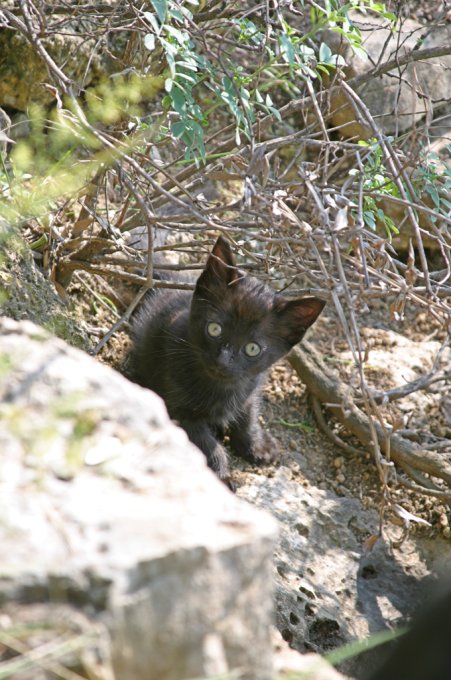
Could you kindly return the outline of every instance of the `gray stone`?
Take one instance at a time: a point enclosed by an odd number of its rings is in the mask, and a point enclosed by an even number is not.
[[[412,539],[407,539],[400,551],[392,552],[386,540],[380,539],[369,553],[365,548],[365,541],[370,534],[378,534],[379,518],[376,510],[364,510],[359,499],[336,496],[330,492],[310,487],[306,489],[293,476],[292,470],[282,465],[271,479],[249,474],[247,484],[239,489],[239,495],[258,506],[270,509],[281,526],[280,541],[275,553],[274,569],[276,584],[277,626],[290,645],[300,652],[313,651],[323,654],[345,644],[399,624],[417,605],[424,588],[422,580],[430,574],[430,569]],[[365,660],[355,658],[345,663],[342,669],[351,675],[373,666],[374,658],[369,654]]]
[[[427,114],[449,102],[451,98],[451,54],[422,61],[417,61],[370,80],[358,88],[358,93],[370,111],[377,125],[388,134],[398,134],[412,127]],[[347,63],[344,69],[347,79],[365,74],[376,66],[398,57],[402,57],[418,48],[419,41],[423,39],[421,50],[450,43],[451,25],[430,28],[410,19],[403,19],[392,33],[390,22],[375,14],[362,14],[354,10],[349,13],[352,23],[361,31],[363,46],[369,55],[367,60],[355,54],[346,39],[332,31],[325,31],[323,38],[333,51],[342,55]],[[375,136],[373,132],[363,121],[357,121],[354,109],[342,93],[336,93],[331,97],[332,123],[340,127],[340,132],[346,136],[364,139]]]
[[[42,85],[51,81],[46,64],[36,48],[18,31],[10,29],[0,31],[0,52],[2,56],[0,64],[0,105],[25,112],[31,103],[37,103],[45,105],[55,103],[55,96],[53,91]],[[58,66],[63,65],[64,74],[84,88],[104,70],[105,54],[96,50],[96,40],[94,36],[87,37],[81,34],[82,17],[77,22],[68,20],[68,16],[60,13],[58,29],[52,24],[53,15],[46,16],[50,37],[40,36],[42,45]],[[3,0],[0,10],[0,20],[3,26],[9,26],[8,15],[3,15],[2,9],[9,10],[22,20],[21,12],[14,1]],[[61,20],[65,20],[65,26],[61,26]]]
[[[1,219],[0,226],[2,237],[0,253],[0,316],[4,315],[17,320],[27,319],[45,327],[48,331],[67,341],[72,345],[85,349],[90,348],[91,343],[86,330],[86,325],[80,315],[56,293],[54,286],[50,283],[35,264],[32,252],[27,243],[17,236],[14,228]]]
[[[179,680],[238,670],[246,680],[270,680],[273,676],[270,625],[272,610],[272,555],[277,523],[269,516],[235,497],[207,467],[204,456],[188,441],[185,433],[170,422],[163,403],[156,395],[127,381],[121,375],[28,322],[16,322],[5,318],[0,321],[0,500],[2,560],[0,578],[0,600],[4,604],[61,600],[105,621],[114,676],[121,680]]]

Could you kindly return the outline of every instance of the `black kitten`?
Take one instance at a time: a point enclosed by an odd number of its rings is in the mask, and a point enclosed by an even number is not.
[[[253,462],[271,461],[278,453],[278,446],[272,436],[261,427],[258,421],[260,389],[267,369],[300,341],[308,327],[316,320],[325,303],[317,298],[290,298],[277,293],[255,278],[243,275],[236,267],[228,242],[219,237],[197,282],[194,293],[164,289],[156,291],[145,301],[136,320],[133,333],[134,345],[127,360],[127,373],[133,381],[156,392],[164,399],[170,415],[185,429],[191,441],[203,451],[211,468],[224,480],[229,480],[228,454],[219,441],[228,430],[232,450],[238,455]]]

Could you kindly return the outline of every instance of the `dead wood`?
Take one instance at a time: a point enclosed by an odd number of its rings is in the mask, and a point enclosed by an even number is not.
[[[302,346],[294,348],[289,356],[289,361],[315,399],[325,404],[334,417],[366,447],[370,446],[372,442],[371,431],[368,416],[351,400],[348,386],[339,380],[325,364],[313,347],[308,342],[304,342]],[[403,469],[413,468],[451,484],[451,464],[440,455],[432,451],[426,451],[416,444],[403,438],[400,434],[392,433],[388,438],[386,433],[378,422],[374,422],[373,426],[377,434],[379,445],[382,452],[389,455],[392,461],[399,464]]]

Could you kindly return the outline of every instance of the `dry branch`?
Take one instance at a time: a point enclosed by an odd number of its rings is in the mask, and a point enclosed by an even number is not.
[[[165,137],[139,129],[100,125],[90,119],[76,95],[83,83],[74,83],[47,52],[47,38],[62,32],[80,14],[89,21],[89,32],[100,46],[122,31],[126,49],[118,63],[123,72],[139,70],[129,55],[149,28],[143,18],[143,8],[134,3],[69,5],[19,0],[19,10],[0,10],[0,23],[26,38],[47,68],[63,123],[69,124],[82,148],[86,134],[98,142],[97,173],[85,188],[85,200],[73,226],[52,222],[48,256],[55,280],[66,285],[74,271],[80,270],[136,286],[137,297],[99,346],[129,317],[133,306],[149,287],[192,288],[191,284],[152,280],[158,265],[152,256],[159,251],[184,249],[194,261],[203,243],[220,233],[227,234],[235,247],[265,280],[276,279],[276,287],[322,296],[334,305],[357,367],[360,393],[354,401],[308,345],[294,352],[291,361],[314,396],[317,413],[321,403],[338,404],[330,410],[366,446],[371,446],[384,490],[387,482],[381,452],[400,466],[423,489],[428,483],[423,473],[451,482],[451,467],[437,453],[426,451],[395,432],[388,436],[376,405],[440,379],[434,371],[409,386],[376,394],[367,387],[363,367],[364,350],[359,328],[361,308],[378,297],[383,301],[392,320],[402,318],[406,305],[427,310],[444,328],[451,320],[451,249],[448,230],[451,216],[442,205],[424,202],[410,171],[421,163],[402,141],[388,139],[359,95],[360,86],[386,72],[414,61],[451,53],[451,45],[396,54],[394,59],[345,82],[338,74],[328,89],[310,83],[277,93],[277,117],[265,109],[257,111],[246,137],[237,137],[236,121],[225,113],[211,124],[204,162],[186,160],[183,145],[168,132]],[[224,51],[247,64],[260,49],[233,38],[231,15],[261,21],[259,5],[242,7],[217,0],[192,17],[188,27],[199,40],[199,48],[225,76]],[[331,139],[329,98],[336,91],[344,92],[357,114],[371,130],[378,143],[382,177],[398,191],[384,194],[385,184],[364,185],[371,171],[372,149],[349,141]],[[368,197],[403,208],[413,234],[417,257],[404,264],[393,248],[390,235],[367,226],[365,202]],[[128,229],[147,226],[148,260],[143,262],[144,250],[135,250],[123,235]],[[429,236],[441,256],[431,272],[425,251],[426,223]],[[198,190],[220,184],[218,200],[199,200]],[[153,62],[151,52],[147,53],[146,73],[160,73],[161,59]],[[103,212],[102,191],[113,196],[114,210]],[[154,120],[170,131],[170,117],[160,110]],[[182,234],[184,246],[157,237]],[[220,192],[228,181],[235,183],[232,197]],[[263,68],[257,80],[273,82]],[[447,197],[446,182],[433,185]],[[202,83],[196,85],[196,98],[202,99]],[[241,94],[236,105],[246,112]],[[336,436],[336,444],[352,450]],[[323,428],[333,435],[323,418]]]
[[[370,446],[372,441],[369,418],[350,398],[348,387],[338,380],[325,365],[320,356],[308,342],[304,342],[302,347],[296,347],[289,355],[290,362],[314,397],[323,403],[328,404],[327,408],[348,431],[355,435],[365,447]],[[373,422],[374,427],[377,434],[379,446],[384,454],[389,451],[390,459],[402,465],[411,467],[443,480],[451,485],[451,464],[446,462],[443,457],[432,451],[425,451],[419,446],[394,433],[390,435],[388,444],[386,435],[379,423]]]

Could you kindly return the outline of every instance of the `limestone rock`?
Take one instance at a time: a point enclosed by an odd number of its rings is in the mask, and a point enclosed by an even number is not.
[[[0,231],[4,231],[0,254],[0,314],[18,320],[27,319],[43,326],[52,333],[66,340],[72,345],[87,349],[91,346],[83,321],[75,316],[68,305],[58,296],[54,288],[35,265],[32,254],[26,243],[16,236],[13,229],[0,222]]]
[[[392,554],[388,545],[381,539],[369,554],[364,550],[365,539],[372,533],[377,533],[379,517],[376,510],[364,510],[358,499],[337,496],[332,493],[311,487],[306,489],[294,478],[291,469],[281,466],[272,478],[248,474],[249,482],[238,490],[239,495],[258,506],[270,509],[281,525],[280,541],[275,553],[277,625],[283,637],[295,649],[301,652],[314,651],[321,654],[384,629],[396,626],[417,605],[422,589],[421,581],[429,574],[428,566],[415,549],[410,538],[404,545],[402,553]],[[358,671],[372,669],[381,651],[376,649],[374,658],[369,652],[364,660],[358,657],[345,662],[341,670],[351,675]]]
[[[25,112],[31,102],[47,105],[55,102],[54,93],[42,84],[52,82],[49,76],[47,66],[34,47],[18,32],[4,29],[0,34],[0,52],[2,56],[0,64],[0,105]],[[64,74],[85,88],[101,71],[102,57],[95,53],[95,38],[87,39],[82,35],[75,35],[80,30],[73,26],[66,26],[66,34],[60,34],[57,30],[49,37],[42,40],[43,45],[57,65],[64,64]],[[11,6],[11,11],[21,12]]]
[[[376,122],[387,134],[398,134],[410,128],[434,109],[438,108],[451,101],[451,54],[423,61],[413,62],[406,66],[370,80],[358,88],[358,93],[370,111]],[[346,39],[332,31],[326,31],[323,38],[333,51],[342,55],[346,62],[345,73],[348,79],[367,73],[371,69],[396,57],[402,57],[418,48],[419,42],[425,37],[420,49],[426,49],[450,43],[451,25],[430,28],[410,19],[403,19],[392,33],[390,22],[380,16],[350,11],[351,22],[361,31],[363,46],[368,54],[368,60],[354,54]],[[347,137],[356,136],[359,140],[375,136],[372,131],[364,122],[356,120],[355,112],[344,95],[340,93],[331,98],[332,122],[334,126],[340,126],[340,132]]]
[[[337,671],[323,658],[318,654],[301,654],[288,646],[278,632],[275,636],[275,666],[278,680],[293,680],[293,674],[301,680],[346,680],[344,676]]]
[[[239,668],[246,680],[269,680],[273,677],[270,626],[272,610],[272,555],[277,523],[268,515],[237,499],[207,467],[204,456],[189,443],[185,433],[170,422],[162,401],[156,395],[127,381],[121,375],[28,322],[19,323],[5,318],[0,321],[0,499],[2,560],[0,598],[2,605],[62,601],[106,622],[114,677],[121,680],[174,680],[220,674]]]

